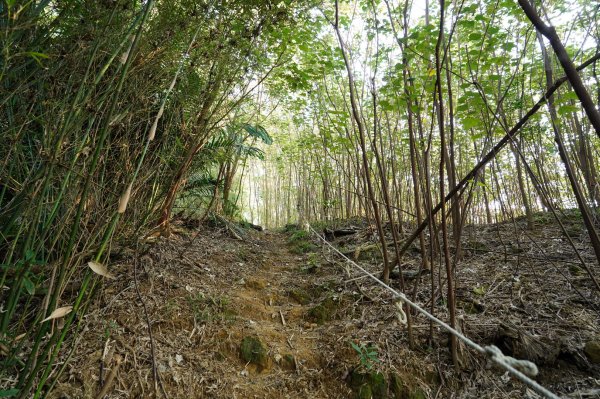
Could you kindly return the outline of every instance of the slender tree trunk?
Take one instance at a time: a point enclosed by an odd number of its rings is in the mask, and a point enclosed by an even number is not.
[[[584,85],[579,74],[560,39],[554,27],[545,24],[540,17],[532,4],[527,0],[518,0],[521,7],[539,33],[546,37],[549,41],[574,91],[577,95],[598,137],[600,137],[600,111],[596,108],[590,95]]]
[[[441,70],[441,56],[440,52],[443,44],[443,40],[445,7],[445,0],[440,0],[440,15],[439,34],[436,46],[436,51],[435,55],[436,67],[437,99],[437,110],[440,140],[440,159],[439,176],[441,205],[441,223],[443,243],[444,261],[446,268],[447,286],[448,308],[450,315],[450,326],[455,329],[456,323],[453,274],[450,258],[448,236],[445,207],[445,185],[444,176],[446,145],[445,139],[444,110]],[[455,367],[459,367],[457,350],[458,344],[456,336],[452,335],[450,337],[452,358]]]
[[[383,278],[384,282],[388,282],[390,272],[386,241],[382,225],[378,204],[375,197],[375,193],[371,179],[366,145],[365,130],[358,106],[356,98],[354,83],[354,79],[351,66],[339,28],[338,23],[338,1],[336,0],[335,5],[335,18],[334,27],[339,43],[348,75],[349,93],[352,110],[352,114],[358,128],[366,186],[367,186],[368,195],[371,202],[373,214],[377,228],[381,244],[384,263]]]
[[[588,211],[588,208],[576,178],[563,141],[559,126],[559,119],[555,108],[553,95],[548,97],[547,105],[551,118],[551,122],[554,132],[555,141],[559,150],[559,154],[564,164],[568,179],[570,183],[581,213],[583,220],[588,232],[598,263],[600,264],[600,239],[594,225],[594,223]],[[551,61],[545,48],[541,34],[538,31],[537,35],[544,61],[547,87],[551,87],[553,78]],[[600,285],[589,268],[586,268],[590,277],[600,291]]]

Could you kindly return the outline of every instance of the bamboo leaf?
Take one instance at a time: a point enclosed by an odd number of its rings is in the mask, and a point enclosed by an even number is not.
[[[49,57],[48,55],[41,53],[33,51],[28,51],[30,52],[26,52],[25,54],[31,57],[41,66],[43,66],[41,62],[44,59],[48,59]]]
[[[97,274],[110,279],[115,279],[115,276],[110,273],[107,268],[103,264],[93,261],[89,261],[88,264],[91,270]]]
[[[243,127],[251,136],[258,138],[260,138],[264,143],[269,145],[273,143],[273,139],[272,138],[263,127],[259,125],[253,126],[248,124],[244,124]]]
[[[73,308],[72,306],[64,306],[66,307],[61,307],[54,310],[48,317],[41,321],[41,323],[51,320],[64,317],[65,316],[71,312]]]

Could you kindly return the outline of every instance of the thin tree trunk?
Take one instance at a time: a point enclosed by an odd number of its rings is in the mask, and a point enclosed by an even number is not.
[[[441,224],[442,232],[444,261],[446,269],[448,308],[450,316],[450,326],[455,329],[456,323],[456,312],[454,294],[454,286],[452,268],[450,258],[447,225],[446,219],[444,190],[445,184],[444,178],[445,158],[446,150],[444,118],[444,107],[442,87],[441,66],[441,56],[440,52],[443,42],[445,6],[445,0],[440,0],[440,13],[439,34],[436,46],[435,60],[436,64],[437,102],[437,109],[440,140],[440,160],[439,173],[441,208]],[[458,343],[455,335],[450,335],[451,349],[451,354],[455,367],[459,368],[458,357]]]
[[[600,137],[600,111],[596,108],[590,95],[584,85],[579,74],[560,39],[554,27],[545,24],[540,17],[532,4],[527,0],[518,0],[521,7],[539,33],[546,37],[549,41],[574,91],[577,95],[598,137]]]
[[[600,239],[595,229],[594,223],[588,211],[588,208],[576,178],[563,141],[559,126],[559,119],[554,104],[554,96],[550,95],[547,102],[548,109],[551,117],[551,123],[554,131],[554,135],[560,156],[564,164],[568,179],[570,183],[581,213],[583,220],[588,232],[598,263],[600,264]],[[541,34],[537,31],[537,35],[543,57],[546,77],[546,83],[549,88],[551,86],[553,77],[551,61],[545,48]],[[589,268],[586,268],[590,277],[600,291],[600,285]]]
[[[390,273],[386,242],[381,220],[379,209],[371,179],[367,154],[365,134],[365,130],[358,106],[356,98],[354,83],[354,79],[351,66],[338,25],[338,1],[336,0],[335,5],[335,21],[333,26],[337,36],[348,75],[349,91],[352,113],[358,129],[361,149],[365,180],[369,198],[371,202],[373,213],[381,244],[384,263],[383,276],[384,282],[389,282],[389,273]]]

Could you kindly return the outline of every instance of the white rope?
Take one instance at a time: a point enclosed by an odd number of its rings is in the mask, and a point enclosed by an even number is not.
[[[483,347],[464,335],[460,332],[422,308],[417,304],[406,297],[404,293],[399,292],[353,261],[332,245],[309,225],[309,229],[328,246],[354,266],[380,285],[389,291],[397,298],[404,302],[433,322],[437,324],[455,336],[468,346],[488,358],[492,361],[540,394],[550,399],[560,399],[558,396],[528,377],[537,375],[538,370],[536,365],[532,362],[525,360],[520,360],[504,355],[500,349],[493,345]]]
[[[396,306],[397,310],[398,311],[397,316],[399,323],[403,325],[407,325],[408,318],[403,308],[403,303],[402,299],[398,298],[398,300],[393,304]]]

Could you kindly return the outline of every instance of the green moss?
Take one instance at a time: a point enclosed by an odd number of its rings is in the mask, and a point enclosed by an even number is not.
[[[585,271],[581,268],[576,265],[570,265],[569,268],[569,272],[570,270],[571,274],[576,276],[585,274]]]
[[[260,290],[264,289],[267,285],[267,283],[265,280],[256,278],[250,278],[246,281],[245,285],[247,288],[251,288],[256,290]]]
[[[477,251],[481,251],[486,252],[484,251],[489,251],[489,248],[486,242],[478,240],[473,240],[468,243],[468,245],[472,250]]]
[[[238,251],[238,255],[237,253],[239,259],[244,262],[248,261],[250,258],[248,251],[244,248],[240,248]]]
[[[375,372],[367,373],[362,373],[355,370],[350,375],[349,385],[354,392],[357,399],[361,399],[365,398],[370,399],[382,399],[387,398],[387,384],[383,375],[383,374]]]
[[[290,247],[290,252],[297,254],[303,254],[315,251],[317,248],[317,246],[310,242],[305,240],[300,240],[302,241],[294,241]]]
[[[427,383],[429,387],[434,386],[441,384],[441,381],[440,376],[436,369],[431,369],[424,372],[424,379]]]
[[[485,309],[484,307],[479,301],[475,300],[470,300],[472,301],[457,301],[457,307],[463,309],[466,313],[471,314],[478,314],[482,313]]]
[[[288,291],[288,295],[297,302],[302,305],[306,305],[310,303],[311,301],[311,297],[309,293],[303,289],[301,288],[295,288]]]
[[[260,370],[265,369],[270,367],[271,361],[268,355],[267,349],[259,339],[255,337],[245,337],[242,341],[240,348],[240,352],[241,358],[245,361],[255,365],[259,366]]]
[[[536,223],[541,224],[546,224],[550,223],[555,220],[554,219],[553,215],[549,212],[539,212],[533,214],[533,218]]]
[[[524,248],[517,245],[511,244],[509,248],[511,253],[516,254],[524,253],[525,251],[525,249]]]
[[[297,230],[293,232],[288,240],[288,242],[292,243],[300,241],[304,241],[308,239],[310,237],[310,233],[304,230]]]
[[[317,250],[317,246],[310,242],[310,232],[303,230],[294,230],[288,239],[288,244],[290,244],[290,252],[298,254],[303,254]]]
[[[331,320],[333,311],[335,308],[335,303],[331,297],[328,297],[322,302],[309,310],[308,315],[309,319],[316,323],[321,325],[330,320]]]
[[[600,364],[600,340],[595,340],[597,341],[590,341],[585,344],[584,351],[589,358],[592,363],[596,364]]]
[[[283,368],[287,370],[294,370],[295,368],[295,359],[293,355],[291,354],[285,354],[282,359],[281,364],[282,368]]]
[[[216,297],[206,296],[201,293],[197,293],[199,294],[187,296],[187,300],[196,321],[201,322],[208,323],[216,321],[223,321],[230,322],[235,319],[236,313],[229,305],[230,300],[226,297]]]
[[[283,229],[284,232],[289,233],[293,232],[299,229],[299,225],[297,224],[286,224]]]
[[[390,391],[392,399],[405,399],[408,393],[405,388],[405,384],[398,374],[392,373],[389,378],[390,382]]]
[[[356,395],[357,399],[371,399],[374,397],[372,391],[371,387],[368,385],[362,385],[359,389]]]
[[[409,394],[408,399],[427,399],[427,396],[423,389],[421,387],[417,387]]]

